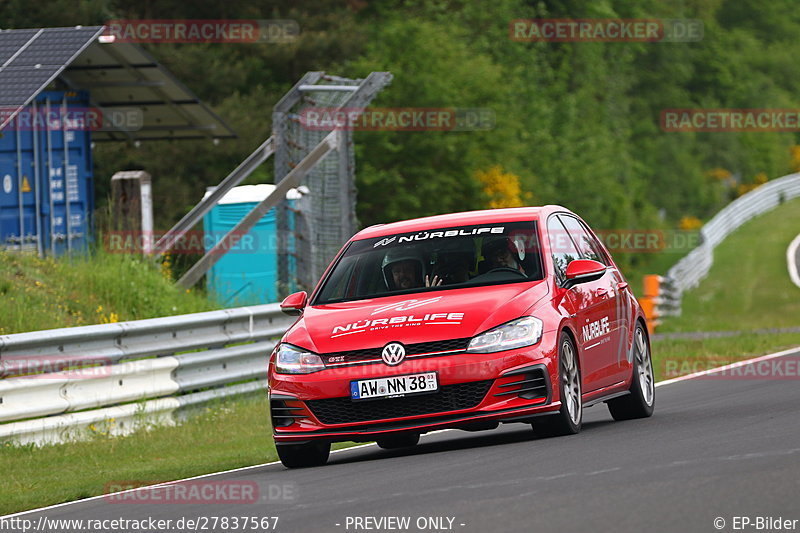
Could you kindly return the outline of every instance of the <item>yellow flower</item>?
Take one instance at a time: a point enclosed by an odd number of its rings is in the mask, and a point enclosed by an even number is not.
[[[706,176],[707,176],[718,181],[724,181],[730,179],[732,176],[731,172],[723,168],[715,168],[706,172]]]
[[[692,216],[683,216],[679,222],[679,228],[686,231],[698,229],[703,226],[702,221],[696,217]]]
[[[477,170],[475,176],[482,185],[484,194],[488,197],[488,208],[520,207],[524,206],[523,195],[520,183],[520,177],[510,172],[504,172],[500,165],[496,165],[485,171]]]
[[[790,148],[791,162],[791,167],[794,172],[800,171],[800,145],[795,145]]]

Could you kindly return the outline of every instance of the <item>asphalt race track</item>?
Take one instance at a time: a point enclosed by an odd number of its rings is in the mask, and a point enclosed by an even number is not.
[[[734,531],[734,517],[748,517],[754,525],[759,517],[800,519],[800,391],[797,380],[799,350],[792,355],[771,359],[770,364],[785,364],[780,372],[794,371],[794,379],[736,377],[720,378],[699,377],[658,387],[656,413],[651,419],[614,423],[603,404],[587,409],[582,433],[571,437],[536,439],[526,425],[508,424],[494,431],[475,433],[449,431],[423,436],[419,446],[407,452],[386,452],[372,445],[333,454],[327,467],[288,471],[278,463],[200,479],[187,483],[216,483],[224,481],[259,485],[259,503],[214,504],[116,503],[100,498],[24,514],[23,518],[140,519],[170,519],[208,517],[279,517],[276,532],[392,531],[453,531],[474,532],[627,531],[711,532],[724,520],[723,531]],[[373,520],[356,522],[356,518],[409,517],[408,528],[378,528]],[[429,518],[443,517],[444,528],[430,528]],[[169,531],[189,530],[172,526]]]

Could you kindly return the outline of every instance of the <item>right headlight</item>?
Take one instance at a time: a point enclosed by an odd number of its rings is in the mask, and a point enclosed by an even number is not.
[[[531,316],[527,316],[503,324],[474,337],[469,344],[467,353],[490,353],[524,347],[536,344],[541,338],[544,323],[538,318]]]
[[[283,343],[277,348],[274,354],[275,358],[274,362],[277,373],[286,374],[306,374],[315,372],[326,369],[322,360],[318,355],[293,345]]]

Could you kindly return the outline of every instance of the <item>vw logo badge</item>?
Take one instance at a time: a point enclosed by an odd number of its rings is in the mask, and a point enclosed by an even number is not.
[[[404,346],[399,343],[390,343],[385,346],[382,351],[381,356],[386,365],[391,366],[395,366],[401,363],[404,359],[406,354]]]

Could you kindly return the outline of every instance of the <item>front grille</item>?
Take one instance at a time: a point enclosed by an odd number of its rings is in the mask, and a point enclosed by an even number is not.
[[[449,351],[465,351],[471,338],[464,338],[462,339],[451,339],[406,345],[406,356]],[[330,363],[332,358],[336,358],[336,362],[356,362],[380,358],[384,346],[373,348],[322,354],[323,362]]]
[[[435,393],[396,398],[361,401],[353,401],[348,397],[306,401],[307,405],[314,415],[324,424],[337,424],[369,421],[432,414],[473,408],[480,404],[490,388],[493,380],[481,381],[443,386]]]

